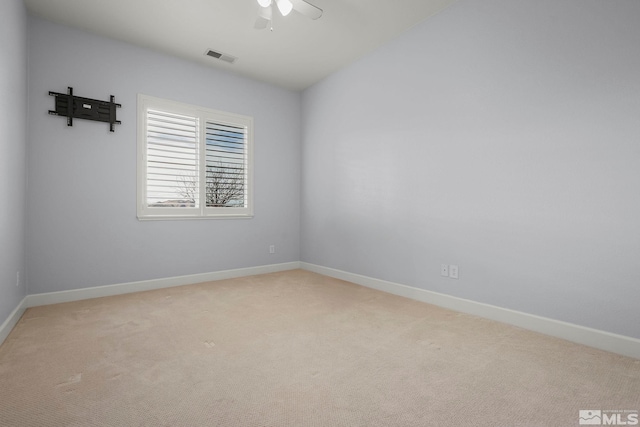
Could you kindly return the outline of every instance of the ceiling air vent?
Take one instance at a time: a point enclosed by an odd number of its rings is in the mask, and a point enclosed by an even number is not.
[[[205,55],[233,64],[237,59],[236,57],[209,49],[205,52]]]

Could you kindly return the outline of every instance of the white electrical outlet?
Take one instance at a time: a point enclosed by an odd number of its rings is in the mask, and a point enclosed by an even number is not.
[[[459,277],[459,270],[457,265],[449,265],[449,277],[454,279],[458,279]]]
[[[450,276],[449,275],[449,266],[446,264],[441,264],[441,276],[446,277]]]
[[[274,254],[275,252],[275,245],[270,245],[269,248],[269,252],[270,254]]]

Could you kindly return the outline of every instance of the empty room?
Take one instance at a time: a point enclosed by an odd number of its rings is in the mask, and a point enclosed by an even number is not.
[[[640,408],[640,1],[629,0],[1,0],[0,17],[0,426],[524,426],[638,425]]]

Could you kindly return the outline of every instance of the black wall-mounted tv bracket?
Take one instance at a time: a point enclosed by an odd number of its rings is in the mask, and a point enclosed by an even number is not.
[[[120,108],[122,104],[117,104],[113,95],[110,96],[110,101],[104,101],[74,96],[72,87],[68,87],[68,94],[49,92],[50,95],[55,97],[55,111],[49,110],[49,115],[58,115],[67,117],[67,126],[73,126],[73,118],[83,119],[110,123],[110,132],[114,132],[114,125],[122,122],[116,119],[116,108]]]

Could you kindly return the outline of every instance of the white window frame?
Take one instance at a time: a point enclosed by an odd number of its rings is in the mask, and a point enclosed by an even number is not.
[[[253,218],[253,117],[245,116],[154,97],[138,93],[137,118],[137,216],[139,220],[201,219],[247,218]],[[147,196],[147,113],[150,109],[180,115],[199,118],[198,142],[199,156],[199,187],[200,201],[198,207],[154,207],[148,205]],[[206,150],[206,133],[205,129],[207,120],[218,123],[244,127],[246,131],[246,164],[245,207],[206,207],[205,183],[206,179],[206,156],[201,154]]]

